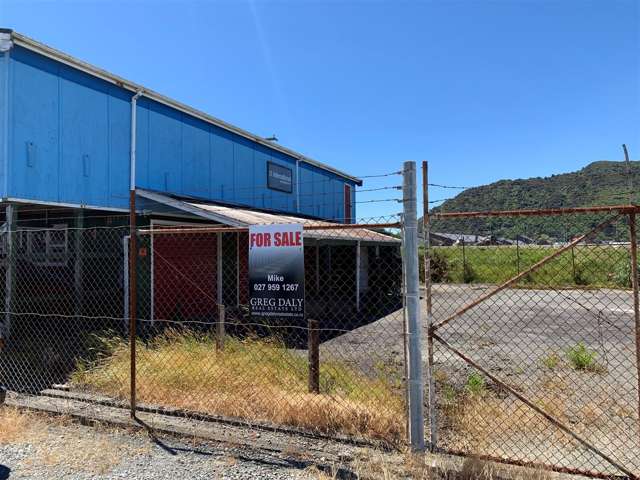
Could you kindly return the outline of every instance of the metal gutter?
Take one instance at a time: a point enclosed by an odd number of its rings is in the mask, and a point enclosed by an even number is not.
[[[121,212],[125,213],[129,212],[129,208],[123,208],[99,206],[89,204],[49,201],[45,201],[12,197],[4,197],[0,199],[0,203],[13,203],[28,204],[58,207],[81,209],[85,209],[106,211]]]
[[[270,142],[265,139],[194,108],[165,96],[143,86],[113,74],[107,71],[85,62],[9,29],[0,29],[1,33],[10,33],[14,44],[60,62],[91,75],[130,91],[134,93],[143,90],[146,97],[199,119],[251,140],[268,148],[283,153],[307,164],[312,165],[354,182],[359,186],[363,184],[362,180],[325,164],[282,146]]]

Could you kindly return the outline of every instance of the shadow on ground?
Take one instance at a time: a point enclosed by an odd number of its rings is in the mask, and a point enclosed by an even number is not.
[[[11,472],[10,468],[7,467],[1,464],[0,465],[0,480],[5,480],[9,478]]]

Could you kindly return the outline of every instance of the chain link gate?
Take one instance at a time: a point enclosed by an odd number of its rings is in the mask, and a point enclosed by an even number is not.
[[[427,328],[430,391],[428,396],[430,441],[434,450],[535,467],[605,477],[620,475],[636,478],[640,471],[640,436],[638,426],[638,283],[635,225],[636,207],[546,211],[441,213],[431,216],[425,224],[430,240],[425,265],[428,272],[424,305],[431,323]],[[540,234],[550,225],[566,237],[554,244]],[[511,241],[492,233],[507,230]]]

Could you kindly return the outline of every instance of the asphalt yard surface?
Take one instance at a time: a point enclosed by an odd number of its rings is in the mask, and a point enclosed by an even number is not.
[[[433,287],[433,323],[448,322],[435,331],[444,341],[563,423],[596,448],[629,469],[640,472],[640,441],[637,436],[638,396],[633,299],[631,290],[597,289],[547,289],[519,288],[505,289],[456,316],[464,306],[471,305],[495,287],[484,285],[439,284]],[[464,410],[462,401],[469,390],[470,378],[478,374],[476,369],[436,340],[434,346],[434,369],[437,387],[440,446],[476,453],[614,473],[615,469],[606,461],[576,442],[490,379],[476,380],[475,388],[487,392],[473,405],[474,411]],[[325,343],[320,348],[324,359],[337,356],[361,369],[375,373],[377,361],[402,371],[404,352],[402,326],[404,317],[397,312]],[[423,340],[427,338],[426,323],[423,317]],[[421,312],[427,311],[424,298]],[[426,347],[422,357],[426,365]]]

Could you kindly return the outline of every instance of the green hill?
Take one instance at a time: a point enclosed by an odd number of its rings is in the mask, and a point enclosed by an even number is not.
[[[432,213],[449,212],[557,208],[629,204],[629,186],[626,162],[597,161],[576,172],[527,179],[503,180],[487,185],[465,190],[455,197],[432,209]],[[438,220],[433,222],[432,231],[485,235],[489,234],[510,238],[520,234],[536,239],[547,236],[560,241],[584,233],[604,218],[602,214],[582,214],[578,215],[536,217],[511,217]],[[630,166],[633,183],[634,203],[640,203],[640,161],[633,161]],[[627,233],[620,223],[606,230],[599,238],[623,240],[627,238]]]

